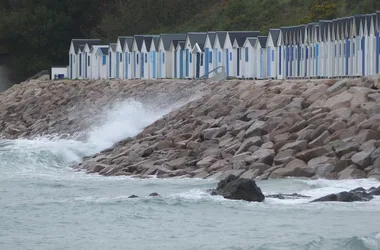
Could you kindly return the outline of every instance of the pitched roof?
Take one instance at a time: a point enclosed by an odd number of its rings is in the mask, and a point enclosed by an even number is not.
[[[180,46],[181,50],[184,50],[185,46],[185,41],[178,41],[178,43]]]
[[[72,42],[74,49],[75,52],[78,53],[79,46],[83,45],[84,47],[87,43],[91,49],[92,45],[101,45],[102,41],[99,39],[72,39]]]
[[[146,48],[149,53],[150,49],[153,38],[152,36],[144,36],[144,39],[143,39],[145,43]]]
[[[157,50],[160,38],[160,36],[153,36],[153,42],[156,49]]]
[[[131,51],[132,49],[134,38],[133,36],[128,36],[130,37],[126,37],[125,40],[124,47],[124,51],[126,50],[126,46],[128,46],[128,50]]]
[[[277,45],[280,33],[280,29],[270,29],[269,32],[271,35],[273,42],[275,46]]]
[[[258,40],[257,38],[247,38],[248,42],[250,43],[252,47],[254,47]]]
[[[172,40],[173,46],[175,49],[177,47],[180,42],[186,43],[185,42],[185,40]]]
[[[110,43],[109,49],[110,48],[114,53],[116,51],[117,43]]]
[[[244,44],[246,38],[249,37],[255,37],[259,36],[260,32],[258,31],[230,31],[232,32],[228,32],[231,44],[233,44],[235,40],[238,42],[239,47],[242,47]]]
[[[119,35],[118,40],[120,43],[121,47],[124,52],[125,48],[125,44],[127,39],[131,39],[132,38],[133,40],[133,37],[129,36],[120,36]]]
[[[257,37],[260,44],[262,48],[265,48],[266,46],[267,37],[265,36],[259,36]]]
[[[108,51],[109,47],[102,47],[97,50],[99,51],[104,55],[108,55]]]
[[[171,42],[174,40],[185,40],[186,38],[186,34],[182,33],[184,34],[161,34],[161,37],[163,44],[165,50],[169,50],[170,48]]]
[[[187,34],[188,39],[189,37],[190,44],[192,48],[194,47],[196,43],[200,44],[204,44],[206,39],[207,33],[205,32],[190,32],[188,33]]]
[[[144,36],[140,35],[135,35],[134,38],[134,40],[136,43],[138,51],[141,51],[142,45],[143,44]]]
[[[207,35],[209,38],[211,45],[212,49],[214,46],[214,44],[216,36],[216,32],[212,31],[211,32],[207,32]]]
[[[227,35],[227,31],[217,31],[216,34],[217,35],[220,46],[222,49],[224,46],[225,40]]]

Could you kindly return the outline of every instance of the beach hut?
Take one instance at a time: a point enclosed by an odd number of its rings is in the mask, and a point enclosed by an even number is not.
[[[379,11],[377,12],[376,13],[375,30],[376,47],[375,54],[376,52],[375,60],[376,74],[379,74],[380,72],[380,11]]]
[[[196,42],[191,52],[193,56],[192,56],[194,60],[193,61],[193,67],[192,71],[194,75],[193,77],[195,78],[199,78],[203,76],[204,74],[205,55],[204,50],[204,43],[200,43]]]
[[[256,71],[254,74],[256,79],[262,79],[266,78],[266,47],[267,37],[265,36],[258,36],[255,43],[254,44],[254,60],[255,58],[254,69],[255,67]]]
[[[248,37],[245,42],[243,46],[243,57],[244,61],[242,69],[242,78],[246,78],[253,79],[255,78],[255,61],[256,63],[255,54],[255,43],[257,42],[257,38],[253,38]]]
[[[320,74],[319,74],[321,78],[327,78],[328,76],[328,69],[327,67],[328,63],[327,61],[329,57],[329,50],[328,31],[328,23],[329,21],[322,20],[319,22],[320,42],[320,49],[321,47],[320,54],[321,55],[320,62],[321,60],[320,67]]]
[[[132,56],[133,60],[132,73],[132,78],[135,79],[139,79],[140,77],[143,66],[143,62],[141,59],[141,50],[143,42],[144,36],[140,35],[135,35],[134,38],[132,48]]]
[[[173,40],[185,40],[186,34],[161,34],[160,39],[158,45],[158,78],[173,78],[174,76],[174,52],[175,50],[173,46],[171,46]]]
[[[116,66],[116,78],[121,79],[127,78],[125,77],[126,69],[125,71],[126,65],[126,59],[127,59],[125,55],[125,44],[127,39],[133,39],[133,37],[129,36],[120,36],[117,38],[116,53],[116,59],[117,57]]]
[[[207,31],[206,39],[204,45],[204,55],[205,53],[204,67],[203,71],[206,78],[207,78],[214,75],[214,73],[212,73],[208,74],[208,73],[216,68],[215,65],[214,47],[214,44],[216,36],[216,32],[212,31],[208,32]]]
[[[153,38],[152,36],[144,36],[144,37],[141,49],[141,60],[142,64],[141,71],[141,79],[150,79],[150,74],[151,76],[150,70],[152,66],[152,64],[150,50],[152,44]]]
[[[123,67],[122,74],[124,79],[132,79],[133,60],[133,56],[132,54],[133,50],[133,46],[134,38],[133,36],[128,36],[130,37],[126,37],[124,43],[123,48],[124,54]]]
[[[98,57],[97,54],[99,48],[107,48],[108,50],[108,45],[93,45],[90,50],[88,58],[88,79],[99,79],[99,75],[98,68],[99,70],[98,62],[101,58]]]
[[[225,31],[217,31],[216,34],[213,46],[214,50],[214,68],[217,68],[221,66],[224,66],[224,71],[226,71],[226,69],[224,49],[225,40],[227,36],[227,32]],[[218,73],[222,71],[218,70]]]
[[[202,56],[203,55],[203,51],[204,43],[206,39],[207,33],[203,32],[190,32],[186,34],[185,45],[185,78],[195,78],[200,76],[201,55]]]
[[[269,31],[266,45],[267,55],[267,77],[270,78],[277,78],[277,74],[278,66],[277,68],[278,62],[278,41],[280,34],[280,29],[269,29]]]
[[[277,42],[277,55],[276,53],[277,59],[277,74],[276,78],[279,79],[284,79],[284,67],[285,49],[283,35],[282,31],[283,30],[279,29],[279,34]]]
[[[178,42],[177,40],[176,52],[175,50],[177,60],[176,62],[177,66],[176,69],[177,71],[176,76],[181,79],[185,78],[185,73],[184,75],[185,70],[185,66],[184,68],[185,62],[185,41],[183,40],[179,40]]]
[[[69,55],[69,68],[68,77],[71,79],[75,79],[79,78],[79,74],[80,72],[82,76],[82,62],[80,62],[79,57],[82,60],[82,55],[79,55],[79,50],[81,46],[83,49],[86,44],[94,45],[97,44],[101,44],[101,40],[99,39],[72,39],[70,44]],[[80,69],[81,71],[78,70]]]
[[[172,40],[171,43],[171,50],[174,50],[173,54],[174,58],[173,65],[174,69],[173,74],[174,74],[173,78],[181,78],[180,75],[180,67],[183,67],[183,61],[181,64],[181,59],[183,60],[183,54],[181,58],[181,53],[180,54],[178,50],[180,50],[182,51],[180,46],[178,46],[179,42],[181,42],[184,44],[185,41],[183,40]]]
[[[116,64],[117,60],[116,55],[116,43],[110,43],[108,48],[108,52],[107,63],[108,71],[107,73],[108,79],[114,79],[116,76]]]
[[[152,36],[152,40],[150,48],[150,79],[156,79],[157,77],[157,57],[158,45],[160,37],[161,36]]]
[[[109,46],[105,46],[107,47],[99,47],[96,51],[97,63],[96,78],[94,79],[107,79],[109,70],[108,66],[107,66]]]
[[[376,65],[375,61],[376,51],[376,41],[375,30],[376,14],[368,14],[366,20],[366,26],[368,41],[368,60],[368,70],[367,74],[368,76],[372,76],[376,74]]]
[[[257,31],[229,31],[227,33],[224,45],[224,49],[226,66],[226,75],[230,77],[236,77],[241,76],[241,49],[247,37],[256,37],[261,33]]]

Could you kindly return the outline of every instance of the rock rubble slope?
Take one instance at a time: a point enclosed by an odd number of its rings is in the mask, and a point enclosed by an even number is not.
[[[170,80],[148,81],[34,81],[17,85],[0,94],[0,135],[6,139],[29,138],[45,134],[57,134],[85,140],[86,131],[95,124],[105,123],[107,111],[117,102],[130,98],[140,101],[157,109],[168,107],[173,103],[201,91],[204,96],[179,108],[148,126],[134,138],[126,138],[113,146],[85,159],[74,168],[104,175],[129,175],[143,178],[153,175],[163,178],[176,176],[223,179],[231,174],[241,178],[260,179],[294,177],[338,179],[361,178],[380,178],[380,80],[376,78],[359,78],[355,79],[327,80],[247,81],[223,81],[206,84],[198,83],[200,88],[195,88],[186,81]]]
[[[255,81],[225,81],[209,84],[210,93],[174,111],[147,127],[134,138],[127,138],[112,147],[85,159],[83,163],[74,167],[92,173],[97,172],[102,175],[130,175],[144,178],[153,175],[163,178],[181,176],[199,178],[208,178],[223,179],[231,174],[243,178],[256,178],[260,179],[294,177],[338,179],[363,178],[380,178],[380,102],[379,79],[358,78],[357,79],[323,80]]]
[[[0,133],[3,138],[11,139],[22,138],[31,138],[42,135],[57,135],[78,138],[77,134],[86,135],[86,131],[94,125],[101,125],[107,122],[107,112],[116,105],[128,99],[139,101],[157,109],[169,107],[174,102],[183,100],[199,91],[202,86],[196,88],[189,86],[189,82],[164,80],[158,81],[143,81],[139,80],[119,81],[88,80],[84,81],[54,81],[32,80],[32,81],[14,85],[13,87],[0,94]]]

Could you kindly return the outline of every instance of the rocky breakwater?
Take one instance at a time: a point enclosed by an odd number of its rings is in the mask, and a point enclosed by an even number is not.
[[[87,130],[92,127],[106,123],[108,111],[117,105],[128,100],[134,100],[143,103],[146,107],[154,110],[167,108],[176,102],[185,100],[200,91],[203,85],[194,86],[187,81],[171,81],[167,80],[153,81],[132,80],[128,81],[83,80],[71,81],[64,80],[60,81],[54,81],[32,80],[32,81],[14,85],[5,92],[0,93],[0,135],[5,139],[28,138],[44,135],[57,135],[63,137],[70,137],[85,140]]]
[[[141,177],[155,175],[162,178],[181,176],[187,177],[224,179],[231,174],[241,178],[258,179],[293,177],[338,179],[361,178],[380,178],[380,80],[376,78],[356,78],[358,79],[325,80],[249,81],[221,81],[209,85],[210,92],[199,99],[183,106],[150,125],[134,138],[127,138],[112,147],[92,156],[85,158],[84,162],[74,167],[92,173],[97,172],[103,175],[127,175]]]

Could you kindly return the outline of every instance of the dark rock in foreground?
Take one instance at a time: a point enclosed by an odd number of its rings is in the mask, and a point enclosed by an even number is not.
[[[157,197],[161,196],[157,193],[155,192],[148,195],[151,197]]]
[[[138,196],[134,195],[129,196],[128,198],[132,199],[133,198],[138,198]]]
[[[265,197],[262,192],[260,188],[256,185],[255,181],[250,179],[239,178],[233,175],[229,175],[228,177],[223,180],[219,182],[216,190],[212,190],[211,195],[220,195],[227,199],[238,200],[243,200],[253,202],[260,202],[264,201]]]
[[[332,201],[339,202],[349,202],[362,201],[360,202],[368,201],[372,200],[374,197],[372,196],[380,195],[380,187],[376,188],[372,188],[368,190],[365,189],[361,187],[347,192],[342,192],[335,194],[331,194],[317,199],[312,201],[313,202],[334,202]]]
[[[279,194],[269,195],[265,197],[270,198],[274,198],[283,200],[286,199],[297,199],[310,198],[310,196],[306,196],[299,194],[295,193],[291,194],[280,194],[282,193]]]

